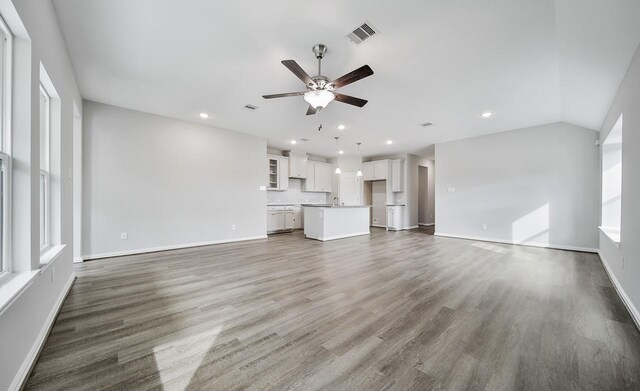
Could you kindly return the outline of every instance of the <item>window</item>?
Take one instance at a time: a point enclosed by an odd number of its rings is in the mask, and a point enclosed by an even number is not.
[[[11,92],[10,88],[11,84],[11,73],[12,35],[4,22],[0,17],[0,277],[8,274],[11,270],[11,266],[9,249],[10,237],[10,196],[11,192],[10,185],[11,166],[10,145],[10,132]]]
[[[606,138],[602,146],[602,213],[601,230],[616,243],[620,242],[622,191],[622,139],[623,117],[621,115],[611,131]]]
[[[40,89],[40,181],[40,246],[42,252],[46,251],[50,244],[50,174],[49,169],[50,165],[49,158],[50,120],[50,97],[45,89],[41,84]]]

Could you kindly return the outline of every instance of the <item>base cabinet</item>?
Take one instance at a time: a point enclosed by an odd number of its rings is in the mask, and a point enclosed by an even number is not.
[[[295,229],[300,229],[303,227],[302,216],[302,210],[301,206],[267,206],[267,233],[273,233],[285,231],[291,231]]]
[[[404,206],[387,206],[387,230],[402,230],[403,226]]]

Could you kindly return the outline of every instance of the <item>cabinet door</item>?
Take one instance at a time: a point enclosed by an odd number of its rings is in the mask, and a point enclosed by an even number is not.
[[[294,229],[295,223],[295,215],[294,211],[286,211],[285,214],[285,229],[289,230],[290,229]]]
[[[282,230],[284,229],[284,211],[267,211],[267,228],[268,232],[272,232]]]
[[[295,178],[299,178],[303,179],[307,177],[307,158],[306,154],[297,154],[291,153],[289,157],[289,177]]]
[[[279,175],[278,179],[279,183],[278,190],[284,190],[288,189],[289,173],[288,174],[289,162],[289,158],[285,157],[279,157]]]
[[[377,161],[375,162],[374,163],[374,179],[379,180],[387,179],[387,162],[385,161]]]
[[[402,172],[403,174],[402,165],[402,160],[394,160],[392,163],[392,174],[391,178],[392,182],[392,192],[403,192],[403,187],[402,182],[403,184]]]
[[[388,229],[392,229],[396,227],[395,224],[396,222],[395,217],[395,213],[394,208],[390,207],[388,207],[387,210],[387,227]]]
[[[304,189],[306,191],[315,191],[315,169],[316,163],[308,160],[307,165],[307,174]]]
[[[332,186],[332,174],[331,170],[332,166],[328,164],[322,163],[316,163],[315,176],[315,190],[321,192],[331,192]]]
[[[267,159],[267,179],[268,181],[267,188],[271,190],[277,190],[279,186],[279,173],[280,167],[279,169],[280,162],[277,157],[271,157]]]
[[[294,224],[293,228],[296,229],[302,229],[303,227],[303,222],[302,218],[303,218],[302,208],[303,207],[298,206],[294,207]]]
[[[363,179],[366,181],[370,181],[374,179],[374,166],[372,162],[366,162],[368,163],[363,163],[362,167],[363,171]]]

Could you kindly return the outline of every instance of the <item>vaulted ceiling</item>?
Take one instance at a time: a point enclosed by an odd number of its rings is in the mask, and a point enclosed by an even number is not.
[[[497,0],[309,1],[293,0],[264,1],[198,0],[53,0],[83,96],[91,100],[267,137],[269,146],[289,150],[291,139],[310,139],[295,148],[327,157],[335,154],[334,136],[341,136],[342,148],[355,155],[357,141],[361,141],[363,155],[403,152],[421,152],[434,143],[558,121],[599,129],[640,40],[640,0]],[[263,101],[262,94],[304,90],[304,85],[279,62],[284,59],[294,59],[312,75],[318,66],[310,48],[316,43],[325,43],[329,49],[323,64],[323,74],[332,79],[368,63],[376,74],[344,88],[344,93],[370,100],[364,109],[334,102],[316,116],[305,116],[307,105],[301,97]],[[358,46],[350,42],[345,35],[366,19],[381,32]],[[255,113],[242,109],[246,103],[259,106]],[[488,110],[495,114],[488,120],[479,115]],[[206,121],[198,117],[200,111],[211,114]],[[433,127],[419,127],[423,122],[433,122]],[[337,124],[346,124],[346,129],[338,131]]]

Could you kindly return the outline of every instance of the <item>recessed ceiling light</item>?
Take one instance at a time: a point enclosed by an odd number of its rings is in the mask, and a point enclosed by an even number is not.
[[[203,112],[204,113],[200,113],[199,116],[204,119],[208,118],[209,116],[208,114]]]
[[[346,128],[345,125],[341,124],[339,124],[337,128],[340,130],[344,130]]]
[[[290,143],[294,145],[298,143],[297,142],[296,140],[291,140]]]
[[[340,154],[344,154],[344,151],[343,150],[339,150],[338,153]]]
[[[490,118],[492,116],[492,112],[485,112],[481,114],[482,118]]]
[[[386,144],[389,145],[393,144],[393,141],[392,140],[388,140],[387,139]]]

